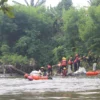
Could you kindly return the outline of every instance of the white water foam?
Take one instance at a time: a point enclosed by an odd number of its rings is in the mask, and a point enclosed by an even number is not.
[[[6,78],[1,78],[0,81],[0,95],[5,94],[21,94],[23,92],[45,92],[49,91],[52,92],[57,92],[61,91],[59,92],[75,91],[82,91],[91,90],[100,89],[100,79],[98,78],[53,78],[53,80],[37,80],[29,81],[26,79],[17,78],[9,79],[11,78],[6,79],[8,78],[4,79]]]

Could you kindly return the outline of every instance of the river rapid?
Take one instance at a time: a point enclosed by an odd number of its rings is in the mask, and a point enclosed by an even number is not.
[[[26,79],[22,78],[0,78],[0,100],[100,100],[100,78],[98,77],[69,77],[63,78],[59,77],[55,77],[51,80],[36,80],[30,81]]]

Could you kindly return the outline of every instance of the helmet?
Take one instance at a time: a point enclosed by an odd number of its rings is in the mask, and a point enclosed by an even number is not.
[[[66,58],[64,57],[61,58],[64,60],[66,60]]]
[[[62,69],[67,69],[65,67]]]

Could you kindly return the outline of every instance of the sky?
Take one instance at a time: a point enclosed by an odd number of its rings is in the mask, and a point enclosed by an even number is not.
[[[90,0],[72,0],[74,6],[77,7],[88,6],[88,2],[86,2]],[[46,6],[50,6],[51,5],[53,7],[57,5],[61,0],[46,0]],[[14,0],[23,4],[24,4],[24,0]],[[12,0],[8,0],[9,3],[12,4]],[[27,0],[29,1],[31,0]],[[37,0],[35,0],[35,1],[36,1]]]
[[[89,0],[72,0],[74,6],[88,6],[88,2],[87,1]],[[46,2],[47,5],[52,4],[52,6],[54,6],[58,4],[61,0],[47,0],[47,4]]]

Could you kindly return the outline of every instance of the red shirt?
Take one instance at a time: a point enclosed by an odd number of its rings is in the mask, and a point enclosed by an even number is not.
[[[52,68],[51,65],[46,66],[48,67],[48,69]]]

